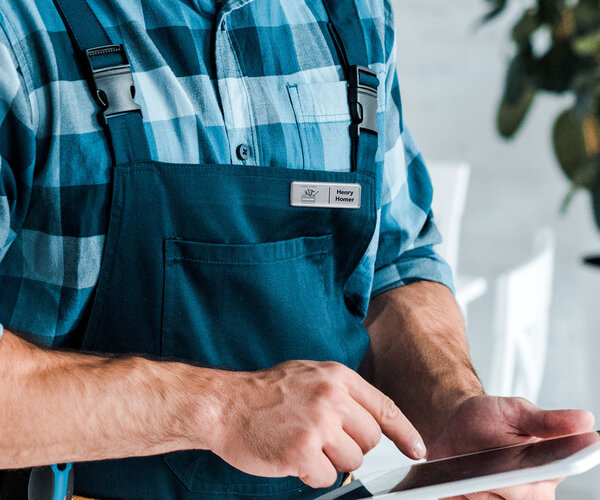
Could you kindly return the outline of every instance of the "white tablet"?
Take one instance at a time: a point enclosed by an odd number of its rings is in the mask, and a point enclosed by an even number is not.
[[[441,498],[565,477],[585,472],[600,463],[600,430],[558,438],[545,440],[529,444],[514,445],[476,453],[419,463],[413,466],[395,469],[380,475],[372,475],[362,480],[358,480],[321,496],[318,500],[376,498],[392,498],[406,500]]]

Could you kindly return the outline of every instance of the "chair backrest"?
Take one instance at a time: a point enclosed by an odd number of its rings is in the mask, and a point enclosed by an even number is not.
[[[448,262],[455,274],[457,269],[461,222],[465,206],[470,174],[470,166],[465,163],[437,162],[428,162],[428,168],[434,191],[432,206],[435,222],[443,237],[443,242],[436,247],[436,251]]]
[[[554,238],[550,229],[544,229],[538,234],[535,255],[531,260],[502,275],[498,280],[493,347],[490,380],[487,390],[489,394],[501,396],[522,396],[535,403],[538,397],[542,382],[545,368],[551,299],[554,258]]]

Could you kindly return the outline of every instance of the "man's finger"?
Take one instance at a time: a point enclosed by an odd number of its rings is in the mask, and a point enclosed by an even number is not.
[[[514,421],[509,423],[516,425],[523,434],[529,435],[542,438],[549,438],[588,431],[593,429],[594,423],[594,417],[591,412],[584,410],[542,410],[528,401],[521,399],[515,399],[511,400],[502,400],[501,404],[509,403],[513,407],[503,413],[509,418],[512,417]]]
[[[299,479],[312,488],[316,489],[329,487],[333,485],[337,479],[337,472],[329,459],[324,453],[320,453],[311,460],[299,473]]]
[[[343,429],[358,445],[364,454],[368,453],[372,449],[380,442],[382,432],[380,426],[371,414],[354,400],[350,400],[350,404],[344,410],[342,417]]]
[[[420,434],[390,398],[385,395],[369,384],[356,374],[348,389],[351,397],[367,410],[377,421],[383,433],[394,442],[400,451],[410,458],[419,459],[426,457],[426,448]]]
[[[500,498],[506,500],[521,500],[525,499],[532,500],[553,500],[555,497],[555,489],[561,480],[556,480],[516,486],[498,489],[487,493],[480,493],[468,495],[469,500],[488,500],[488,498]],[[487,497],[486,494],[493,494],[493,497]]]
[[[465,495],[465,500],[508,500],[504,497],[494,492],[480,492],[482,493],[477,493]],[[522,500],[524,499],[519,499]]]
[[[504,498],[493,492],[483,492],[481,493],[476,493],[457,496],[452,497],[448,497],[440,500],[504,500]]]
[[[363,459],[363,452],[359,446],[350,436],[340,429],[338,432],[333,433],[329,442],[323,447],[323,451],[338,472],[351,472],[357,469],[361,466]]]
[[[555,496],[555,488],[563,479],[548,481],[537,483],[503,488],[488,492],[473,493],[459,496],[445,498],[444,500],[521,500],[525,499],[532,500],[552,500]]]

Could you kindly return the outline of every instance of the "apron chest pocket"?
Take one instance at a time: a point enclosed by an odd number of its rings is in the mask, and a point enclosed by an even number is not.
[[[163,302],[162,353],[164,357],[191,360],[205,365],[241,370],[258,370],[291,359],[305,359],[347,361],[347,353],[344,342],[336,328],[335,314],[340,310],[343,292],[336,289],[331,253],[332,235],[313,237],[303,237],[269,243],[233,245],[171,240],[165,241],[165,277]]]

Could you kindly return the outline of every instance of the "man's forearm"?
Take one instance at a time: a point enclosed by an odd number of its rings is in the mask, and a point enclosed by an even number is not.
[[[33,345],[6,331],[0,342],[0,469],[16,468],[55,463],[150,455],[183,449],[208,449],[219,418],[219,402],[215,396],[219,390],[219,371],[189,366],[181,363],[159,362],[137,357],[104,357],[43,349]]]
[[[365,323],[371,338],[371,348],[361,367],[361,373],[377,387],[393,399],[419,431],[428,444],[442,431],[443,423],[457,405],[473,395],[482,394],[483,390],[470,361],[462,316],[454,298],[448,288],[441,284],[423,281],[391,290],[373,299]]]

